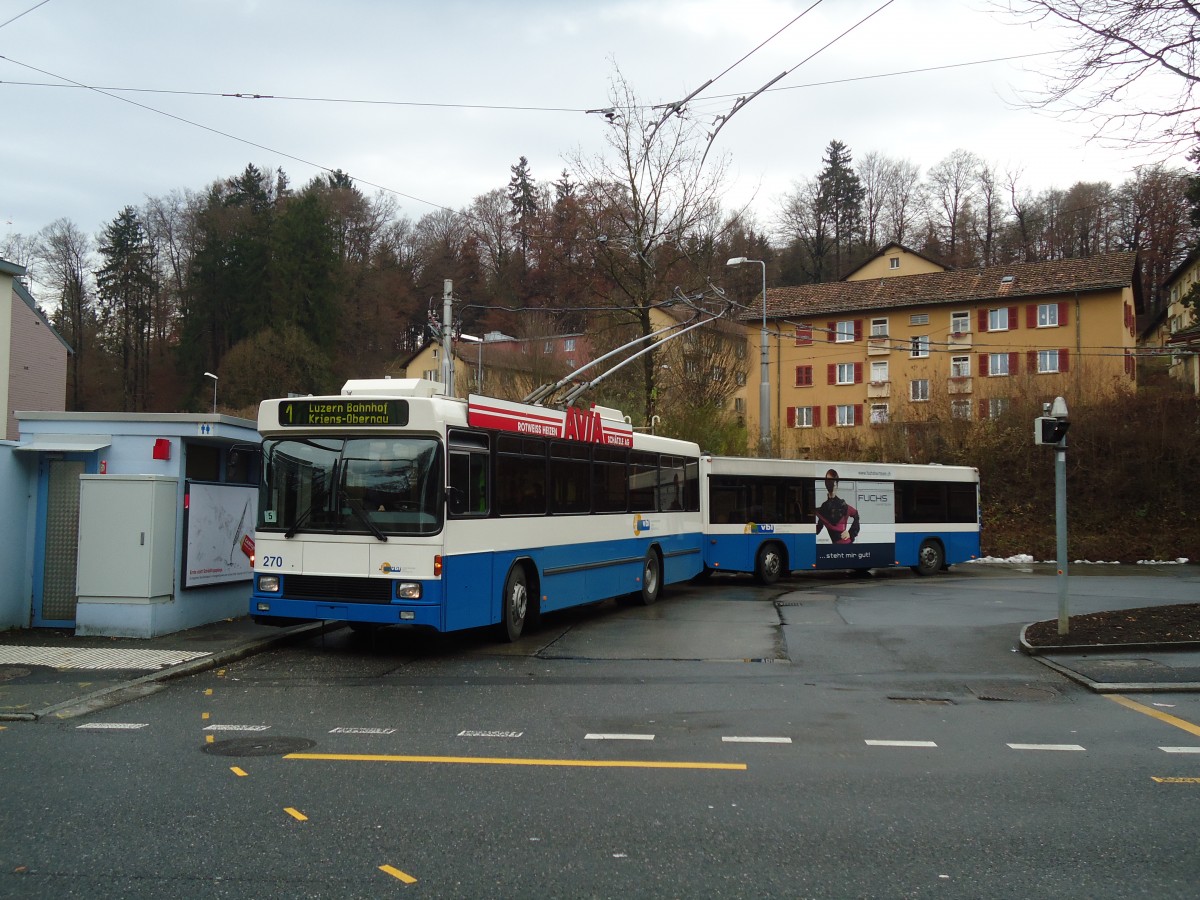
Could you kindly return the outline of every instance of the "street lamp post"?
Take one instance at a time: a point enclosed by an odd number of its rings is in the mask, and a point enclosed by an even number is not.
[[[213,396],[212,411],[215,415],[217,411],[217,394],[218,376],[209,372],[203,372],[204,376],[213,379]]]
[[[759,416],[760,420],[760,437],[761,453],[765,456],[769,456],[771,452],[769,386],[769,352],[767,322],[766,271],[766,263],[762,260],[753,260],[742,256],[727,260],[727,266],[738,266],[748,263],[758,263],[762,268],[762,308],[761,345],[761,363]]]

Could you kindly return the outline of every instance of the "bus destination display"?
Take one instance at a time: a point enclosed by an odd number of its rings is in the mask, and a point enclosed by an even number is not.
[[[280,402],[278,408],[279,425],[286,427],[358,427],[403,426],[408,425],[409,407],[407,401],[390,399],[343,399],[331,400],[298,399]]]

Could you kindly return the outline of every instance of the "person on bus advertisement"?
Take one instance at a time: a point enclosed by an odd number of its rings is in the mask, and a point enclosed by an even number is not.
[[[832,544],[846,544],[854,542],[860,530],[860,516],[858,510],[849,504],[837,494],[839,479],[838,473],[833,469],[829,469],[826,473],[824,481],[828,498],[818,507],[816,515],[816,532],[819,536],[823,528],[827,533]]]

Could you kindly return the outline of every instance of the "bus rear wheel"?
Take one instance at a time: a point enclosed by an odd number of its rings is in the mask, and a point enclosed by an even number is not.
[[[654,604],[660,596],[662,584],[662,564],[657,552],[653,549],[648,549],[642,567],[641,588],[639,598],[641,604],[646,606]]]
[[[527,578],[525,571],[521,565],[514,565],[507,576],[502,597],[501,612],[501,619],[497,627],[497,632],[501,640],[513,643],[521,637],[529,611],[529,598]]]
[[[932,539],[927,539],[921,545],[918,552],[918,564],[912,568],[919,576],[931,576],[941,571],[945,563],[944,551],[940,542]]]
[[[783,557],[783,552],[779,544],[770,542],[762,545],[757,553],[755,565],[754,576],[759,583],[766,585],[773,584],[778,581],[783,571],[784,564]]]

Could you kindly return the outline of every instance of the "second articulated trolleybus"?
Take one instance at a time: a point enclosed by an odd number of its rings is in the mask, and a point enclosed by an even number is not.
[[[358,628],[402,623],[446,632],[492,625],[504,640],[515,640],[538,614],[613,598],[648,604],[656,601],[663,586],[714,571],[751,572],[768,584],[788,570],[868,568],[909,564],[925,575],[979,554],[978,473],[965,468],[702,457],[697,444],[635,432],[618,411],[604,408],[558,410],[472,395],[466,400],[441,396],[441,384],[418,378],[348,381],[339,396],[274,399],[261,403],[258,423],[263,452],[250,613],[261,623],[284,624],[298,620],[340,620]]]
[[[978,558],[980,551],[979,479],[977,470],[971,467],[706,457],[702,466],[706,569],[713,571],[753,572],[760,582],[771,583],[790,570],[861,569],[907,566],[926,576],[951,565]]]

